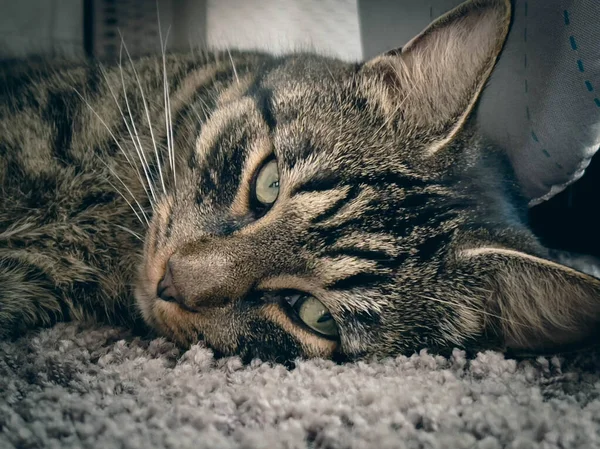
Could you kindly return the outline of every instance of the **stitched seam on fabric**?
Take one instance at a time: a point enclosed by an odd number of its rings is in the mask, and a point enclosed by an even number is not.
[[[572,33],[569,37],[569,43],[572,50],[578,52],[578,47],[576,38]],[[595,89],[593,85],[590,80],[584,80],[584,84],[588,92],[595,92]],[[585,73],[585,68],[583,60],[580,58],[576,61],[579,72]],[[570,15],[568,10],[564,10],[564,24],[567,28],[570,24]],[[595,96],[592,101],[600,108],[600,98]]]
[[[531,133],[530,131],[531,138],[535,143],[542,147],[540,150],[546,158],[551,158],[552,156],[548,150],[544,148],[534,130],[528,101],[529,99],[529,85],[527,77],[528,69],[527,41],[528,29],[527,25],[528,25],[528,4],[527,0],[524,4],[524,11],[525,23],[523,35],[523,38],[525,50],[523,60],[524,70],[525,74],[524,85],[525,94],[527,99],[525,107],[525,114],[531,128]],[[557,162],[555,162],[556,167],[562,170],[563,166]]]

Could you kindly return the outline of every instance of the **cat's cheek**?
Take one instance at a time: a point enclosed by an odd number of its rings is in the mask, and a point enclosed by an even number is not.
[[[157,321],[156,314],[154,309],[157,301],[156,292],[155,288],[150,287],[153,285],[149,279],[149,275],[152,275],[152,271],[149,267],[147,259],[147,255],[145,255],[144,260],[138,267],[136,280],[134,290],[134,295],[136,307],[140,312],[145,323],[154,329],[160,331],[159,324]],[[158,277],[158,273],[155,273],[155,277]]]
[[[151,323],[153,314],[151,310],[157,300],[156,292],[158,284],[164,275],[167,262],[174,251],[173,246],[164,245],[157,248],[155,244],[156,234],[154,231],[147,239],[142,263],[138,267],[135,295],[136,301],[145,321]]]
[[[155,299],[156,298],[148,296],[140,285],[136,285],[134,293],[135,301],[137,307],[140,312],[145,323],[151,327],[155,329],[157,325],[152,309],[152,305]]]
[[[160,300],[155,300],[152,306],[153,315],[157,324],[157,329],[160,333],[173,340],[181,346],[188,347],[198,342],[199,338],[199,332],[194,322],[195,320],[191,313],[185,311],[175,304],[165,302]]]
[[[224,354],[234,355],[238,352],[239,337],[235,322],[232,318],[230,309],[215,309],[207,308],[201,313],[186,311],[176,304],[159,300],[155,300],[151,308],[157,324],[156,329],[165,336],[184,347],[188,347],[204,340],[208,346]]]

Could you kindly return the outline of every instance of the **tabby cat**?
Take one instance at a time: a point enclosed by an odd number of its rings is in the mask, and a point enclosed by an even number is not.
[[[140,321],[184,346],[203,340],[219,354],[284,361],[300,357],[347,359],[388,356],[428,348],[441,351],[454,347],[517,350],[556,350],[591,337],[600,317],[600,280],[554,262],[527,226],[527,206],[502,151],[481,140],[471,118],[478,98],[502,48],[511,20],[509,0],[472,0],[447,13],[404,47],[364,63],[348,63],[307,53],[278,57],[255,53],[156,56],[132,61],[126,56],[115,66],[30,63],[3,68],[0,86],[0,334],[6,338],[58,320],[96,320],[133,326]]]

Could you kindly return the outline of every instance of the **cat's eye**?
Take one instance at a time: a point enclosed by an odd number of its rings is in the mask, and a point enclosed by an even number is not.
[[[285,296],[286,301],[291,305],[302,322],[311,329],[317,333],[327,337],[333,338],[338,336],[338,328],[329,310],[324,306],[322,302],[312,296],[296,294]]]
[[[261,206],[266,207],[271,206],[277,199],[279,192],[279,172],[277,162],[275,159],[271,159],[262,166],[256,177],[254,188],[254,196]]]

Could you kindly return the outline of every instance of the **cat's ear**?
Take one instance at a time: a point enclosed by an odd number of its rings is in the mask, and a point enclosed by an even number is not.
[[[400,50],[390,52],[365,63],[362,70],[365,75],[379,82],[386,112],[394,114],[413,127],[426,129],[441,138],[454,134],[464,123],[478,98],[502,48],[509,29],[511,13],[510,0],[471,0],[460,5],[437,20]]]
[[[506,349],[517,351],[542,351],[555,350],[575,345],[600,334],[600,279],[588,275],[555,262],[513,250],[491,247],[479,247],[460,251],[459,260],[469,266],[471,272],[476,273],[485,281],[486,313],[484,317],[487,332],[499,336],[504,342]]]

